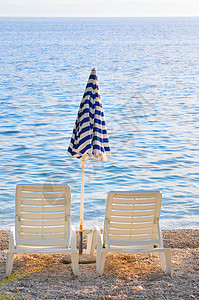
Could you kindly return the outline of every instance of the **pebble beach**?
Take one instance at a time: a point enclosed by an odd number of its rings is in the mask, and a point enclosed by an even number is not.
[[[71,264],[63,264],[62,259],[69,260],[71,257],[57,254],[51,255],[26,255],[28,254],[15,255],[13,271],[9,278],[5,278],[6,252],[8,248],[9,236],[9,230],[1,230],[0,253],[0,299],[26,299],[30,300],[81,299],[167,299],[199,299],[199,229],[177,229],[175,230],[162,230],[164,246],[171,248],[172,268],[172,272],[171,276],[166,275],[162,272],[160,262],[157,255],[153,256],[149,254],[109,254],[106,260],[103,276],[99,276],[96,272],[95,256],[91,257],[85,254],[86,250],[83,253],[80,257],[80,273],[78,277],[75,277],[72,272]],[[84,231],[84,249],[86,249],[86,238],[89,231]],[[89,261],[93,261],[93,263],[85,263]]]

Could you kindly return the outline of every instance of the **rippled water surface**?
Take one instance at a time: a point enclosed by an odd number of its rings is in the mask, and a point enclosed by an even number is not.
[[[9,228],[14,222],[14,194],[17,183],[66,183],[71,186],[72,196],[72,222],[78,229],[79,217],[80,181],[81,171],[78,160],[66,154],[81,99],[92,67],[97,67],[100,88],[112,153],[104,164],[90,159],[86,162],[84,222],[86,228],[90,228],[95,222],[102,227],[107,193],[111,190],[128,190],[151,189],[161,190],[163,194],[161,217],[162,228],[198,228],[199,178],[199,157],[198,153],[199,143],[199,103],[198,72],[199,50],[199,18],[188,18],[78,19],[55,19],[18,19],[0,18],[0,25],[0,228]]]

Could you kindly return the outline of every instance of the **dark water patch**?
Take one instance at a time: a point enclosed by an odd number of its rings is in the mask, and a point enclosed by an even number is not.
[[[8,131],[0,131],[0,134],[3,135],[11,135],[16,134],[21,132],[17,130],[10,130]]]

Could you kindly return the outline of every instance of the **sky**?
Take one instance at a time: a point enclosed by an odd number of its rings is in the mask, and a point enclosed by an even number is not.
[[[199,0],[0,0],[0,16],[21,17],[142,17],[175,16],[199,16]]]

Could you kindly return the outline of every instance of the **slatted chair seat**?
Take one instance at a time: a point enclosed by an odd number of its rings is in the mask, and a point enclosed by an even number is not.
[[[92,232],[88,237],[87,246],[87,253],[93,255],[96,244],[97,246],[97,261],[96,265],[98,274],[103,275],[104,265],[107,253],[111,252],[128,253],[149,253],[158,252],[160,256],[162,268],[167,274],[171,274],[171,260],[170,249],[166,248],[163,248],[162,238],[159,223],[160,214],[162,199],[162,194],[158,191],[136,191],[126,192],[114,191],[109,193],[107,199],[103,235],[101,235],[100,230],[96,225]]]
[[[38,185],[30,184],[32,185],[17,185],[15,196],[15,227],[10,231],[9,248],[7,252],[6,272],[6,276],[10,275],[12,271],[14,254],[17,253],[35,253],[39,254],[60,253],[71,253],[72,266],[74,275],[78,275],[78,254],[76,244],[76,236],[74,228],[71,228],[70,212],[71,204],[71,196],[70,187],[67,185],[36,184]]]

